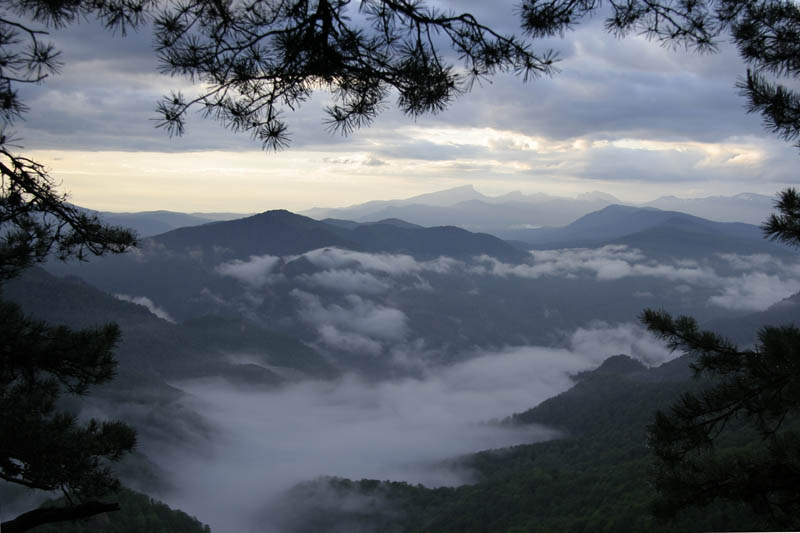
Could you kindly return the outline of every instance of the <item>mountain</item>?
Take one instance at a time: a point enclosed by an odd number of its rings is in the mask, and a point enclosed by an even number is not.
[[[574,531],[655,532],[765,530],[764,524],[743,506],[716,503],[701,509],[688,509],[673,522],[658,522],[649,514],[655,494],[648,478],[652,460],[646,444],[646,428],[657,409],[664,409],[678,399],[683,392],[703,386],[704,381],[691,379],[687,358],[683,357],[652,369],[622,354],[608,358],[598,369],[578,375],[573,388],[505,421],[515,424],[541,424],[561,430],[561,437],[549,441],[481,452],[452,460],[448,465],[454,472],[471,472],[474,482],[454,487],[427,488],[402,482],[325,478],[295,486],[282,503],[285,531],[300,533],[323,529],[339,531],[409,531],[434,532],[527,531],[533,532]]]
[[[713,222],[695,218],[688,215],[667,219],[663,223],[623,237],[610,240],[609,243],[622,244],[644,251],[659,257],[666,256],[692,258],[707,256],[713,254],[768,254],[784,257],[796,257],[797,252],[789,246],[764,239],[762,230],[757,226],[741,223],[727,222],[729,223]]]
[[[154,243],[176,252],[187,250],[195,250],[203,253],[204,258],[222,256],[227,259],[235,258],[244,259],[254,255],[279,255],[298,254],[311,250],[327,246],[336,246],[351,249],[359,249],[359,244],[339,235],[332,226],[283,210],[275,210],[232,221],[215,222],[201,226],[180,228],[152,238]]]
[[[453,225],[474,231],[491,233],[507,240],[522,240],[519,235],[529,229],[562,226],[575,221],[585,215],[608,206],[623,203],[612,195],[598,191],[583,193],[573,198],[554,196],[542,193],[526,194],[516,191],[494,197],[481,194],[470,185],[403,199],[384,201],[374,201],[342,208],[315,208],[301,213],[316,219],[334,218],[364,222],[394,218],[425,226]],[[684,199],[673,196],[665,196],[637,207],[651,207],[666,211],[680,212],[719,222],[741,222],[760,225],[773,210],[773,198],[748,192],[730,197],[719,196],[691,199]]]
[[[158,317],[146,306],[125,301],[98,290],[79,280],[57,278],[38,268],[33,268],[3,286],[4,298],[18,303],[26,313],[38,319],[75,328],[86,328],[115,321],[121,328],[122,340],[114,354],[119,363],[119,376],[113,388],[117,389],[149,383],[152,388],[168,389],[167,380],[203,377],[222,377],[238,382],[272,385],[282,382],[281,368],[313,377],[332,377],[337,372],[311,348],[285,335],[269,331],[243,319],[236,320],[207,316],[182,324],[173,323]],[[231,354],[248,354],[249,362],[232,361]]]
[[[763,224],[774,209],[774,197],[751,193],[743,193],[731,197],[715,196],[688,199],[671,196],[663,196],[644,205],[665,210],[678,211],[712,220],[724,222],[744,222],[757,225]]]
[[[612,196],[597,192],[587,193],[574,199],[547,195],[542,193],[524,194],[518,191],[495,197],[483,195],[470,186],[465,186],[399,200],[375,201],[343,208],[315,208],[301,213],[317,219],[333,218],[364,222],[394,218],[425,226],[453,225],[473,231],[493,233],[505,238],[503,231],[518,228],[566,224],[585,214],[620,201]]]
[[[482,200],[488,198],[480,193],[471,184],[440,191],[418,195],[407,199],[399,201],[393,205],[420,205],[443,206],[454,205],[465,201],[474,200]]]
[[[374,377],[415,374],[423,358],[426,365],[440,365],[466,359],[476,350],[493,350],[500,346],[529,345],[564,347],[578,328],[592,328],[599,319],[610,325],[635,322],[644,307],[661,307],[705,321],[763,309],[797,289],[793,250],[763,240],[754,225],[712,222],[688,215],[652,209],[615,206],[593,213],[567,227],[546,230],[574,240],[548,243],[538,248],[593,246],[590,250],[554,250],[533,255],[495,237],[449,226],[424,228],[394,220],[366,223],[342,220],[318,221],[285,211],[272,211],[237,220],[175,230],[146,240],[135,251],[78,264],[48,264],[50,271],[78,276],[102,290],[135,300],[145,298],[185,325],[208,314],[248,322],[306,343],[340,368]],[[769,253],[753,260],[740,254]]]
[[[475,190],[471,184],[440,191],[418,195],[410,198],[383,201],[377,200],[342,208],[328,208],[316,207],[299,213],[316,219],[331,218],[343,218],[356,219],[362,221],[372,213],[377,212],[387,207],[394,206],[419,205],[443,207],[456,204],[463,201],[488,198]]]
[[[597,246],[607,244],[623,244],[661,256],[665,255],[693,257],[699,254],[718,253],[771,253],[784,255],[792,253],[788,247],[770,242],[763,238],[763,231],[757,226],[736,222],[716,222],[678,212],[618,205],[613,205],[587,215],[566,226],[521,230],[511,233],[515,241],[524,242],[534,248],[564,248]]]
[[[360,226],[364,226],[380,224],[387,224],[408,229],[420,229],[424,227],[422,226],[394,218],[385,219],[373,222],[357,222],[346,220],[327,218],[329,219],[323,219],[322,222],[331,225],[348,229],[353,229]]]
[[[450,260],[471,260],[473,256],[490,255],[510,264],[526,261],[530,255],[491,235],[473,233],[454,227],[420,228],[396,222],[371,224],[325,223],[285,211],[272,211],[246,218],[175,230],[143,241],[138,249],[128,254],[107,256],[82,263],[51,262],[46,267],[56,274],[78,276],[95,286],[111,293],[150,298],[179,321],[214,313],[234,317],[245,315],[259,323],[268,324],[311,341],[317,331],[295,321],[299,303],[294,288],[326,292],[326,298],[372,290],[374,298],[390,298],[408,305],[408,314],[419,315],[424,328],[446,343],[454,334],[451,328],[429,329],[444,319],[435,312],[442,304],[429,308],[418,306],[419,298],[437,300],[418,275],[422,269],[443,282],[448,277],[421,263],[445,256]],[[463,308],[462,295],[474,288],[470,281],[455,275],[449,283],[464,288],[448,294],[447,301]],[[301,255],[315,250],[317,254],[337,256],[333,265],[313,264]],[[363,265],[341,250],[378,255],[374,262],[378,266]],[[340,278],[343,284],[332,281],[332,276]],[[495,328],[497,336],[506,328]],[[384,257],[379,254],[403,254]]]
[[[483,233],[473,233],[454,226],[429,227],[425,228],[393,219],[377,223],[360,224],[349,229],[341,226],[334,226],[337,233],[344,239],[348,239],[356,243],[359,248],[365,251],[379,253],[384,252],[405,253],[419,259],[431,259],[444,256],[460,259],[466,259],[482,255],[487,255],[511,262],[517,263],[527,259],[527,255],[508,243],[491,235]]]
[[[231,213],[195,213],[189,214],[164,210],[136,212],[102,212],[79,208],[90,213],[99,215],[104,222],[110,225],[126,227],[132,229],[142,238],[158,235],[181,227],[196,226],[215,221],[236,219],[247,215]]]
[[[375,253],[404,253],[423,259],[445,256],[460,258],[484,254],[491,255],[507,261],[521,261],[526,255],[498,238],[485,234],[473,233],[453,226],[424,228],[396,219],[360,224],[347,221],[321,222],[283,210],[276,210],[233,221],[213,223],[198,227],[181,228],[152,238],[155,243],[173,251],[190,250],[202,251],[205,258],[210,256],[241,259],[266,254],[278,256],[298,254],[325,247],[335,247]],[[220,254],[220,248],[226,249]]]

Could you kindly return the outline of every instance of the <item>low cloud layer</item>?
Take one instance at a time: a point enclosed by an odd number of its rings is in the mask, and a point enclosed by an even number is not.
[[[409,255],[403,254],[368,253],[354,251],[332,247],[309,251],[301,256],[319,268],[332,269],[359,267],[364,270],[392,275],[412,274],[424,271],[431,271],[441,273],[446,273],[461,262],[451,258],[443,257],[430,261],[418,261]]]
[[[186,452],[185,447],[169,451],[162,450],[151,458],[174,476],[173,484],[181,489],[167,501],[196,516],[220,533],[279,533],[273,524],[251,522],[280,494],[297,483],[323,475],[400,480],[434,486],[458,484],[470,480],[470,473],[443,468],[435,463],[466,453],[551,438],[556,434],[545,428],[512,429],[483,423],[527,409],[571,387],[570,375],[596,366],[609,355],[639,349],[644,359],[655,363],[671,355],[646,337],[640,327],[632,324],[608,325],[599,323],[571,335],[571,349],[519,346],[475,354],[464,362],[429,370],[422,377],[370,383],[349,375],[336,382],[303,382],[272,392],[243,392],[221,384],[176,384],[191,394],[191,406],[210,420],[217,429],[217,437],[204,452]]]
[[[675,261],[675,264],[660,264],[649,259],[639,250],[630,248],[624,245],[608,245],[597,248],[576,248],[553,250],[532,251],[530,264],[508,264],[485,255],[478,258],[479,266],[475,268],[475,273],[484,273],[501,276],[512,276],[537,279],[543,276],[576,277],[580,275],[594,276],[598,281],[606,281],[635,276],[662,278],[670,280],[697,283],[708,282],[715,279],[716,275],[710,268],[701,266],[693,261]]]
[[[405,254],[369,253],[327,247],[296,256],[279,257],[268,255],[221,263],[216,269],[218,275],[238,280],[243,290],[235,305],[257,321],[268,300],[282,294],[289,306],[280,319],[293,325],[305,341],[336,359],[363,356],[381,359],[379,364],[401,371],[416,371],[418,359],[407,354],[428,350],[433,359],[445,360],[454,354],[442,355],[453,338],[437,337],[417,310],[418,301],[410,291],[425,291],[427,299],[441,291],[462,291],[481,295],[473,301],[479,306],[483,298],[492,304],[503,295],[494,288],[492,278],[505,278],[529,291],[558,277],[563,284],[574,280],[595,282],[597,286],[565,303],[553,298],[545,303],[552,328],[572,328],[598,319],[633,320],[641,308],[609,317],[605,313],[573,320],[569,318],[574,306],[593,306],[608,298],[606,284],[614,283],[622,299],[636,298],[644,308],[667,306],[674,312],[711,317],[723,311],[750,312],[763,310],[800,291],[800,263],[766,254],[718,254],[696,259],[678,258],[652,258],[642,251],[622,245],[609,245],[600,247],[533,251],[525,263],[511,264],[486,255],[462,261],[446,257],[424,262]],[[497,345],[498,339],[474,329],[455,334],[467,344]],[[513,300],[508,303],[524,313],[540,313],[537,307]],[[452,327],[458,329],[461,318],[468,318],[469,309],[454,311]],[[559,324],[557,316],[565,316],[566,325]]]
[[[262,287],[275,280],[275,276],[272,275],[272,271],[280,263],[280,258],[269,255],[252,256],[246,261],[238,260],[222,263],[217,267],[217,271],[220,275],[233,278],[245,284],[255,288]]]
[[[535,279],[551,276],[567,278],[592,277],[599,282],[610,281],[633,277],[653,278],[679,283],[678,288],[695,286],[713,289],[718,293],[707,300],[709,304],[734,310],[751,311],[761,311],[800,290],[800,264],[787,262],[766,254],[720,254],[701,261],[686,259],[656,260],[649,258],[639,250],[622,245],[608,245],[603,247],[536,251],[532,251],[530,262],[522,264],[509,264],[485,255],[477,258],[477,265],[470,269],[477,274]],[[723,269],[735,272],[723,274]]]
[[[324,305],[318,296],[294,288],[291,293],[299,303],[300,318],[305,321],[318,326],[332,326],[343,330],[347,330],[375,339],[395,341],[403,339],[407,332],[407,317],[401,310],[378,304],[355,295],[346,296],[345,305],[335,304]]]
[[[709,303],[730,309],[743,310],[763,310],[800,291],[800,279],[783,279],[777,275],[770,275],[759,272],[744,274],[727,282],[722,288],[722,293],[709,299]]]

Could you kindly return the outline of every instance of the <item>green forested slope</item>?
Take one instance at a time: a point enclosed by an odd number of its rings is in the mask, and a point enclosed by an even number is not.
[[[703,385],[688,378],[685,359],[649,370],[623,356],[616,356],[594,371],[580,375],[574,388],[510,419],[508,423],[537,423],[557,427],[565,433],[562,438],[547,442],[479,453],[459,459],[453,466],[472,469],[479,482],[454,488],[429,489],[404,483],[326,479],[299,486],[287,497],[303,511],[289,521],[289,530],[307,532],[326,522],[337,525],[338,530],[455,532],[526,531],[622,532],[736,530],[759,530],[765,527],[743,507],[724,505],[689,510],[672,523],[658,523],[650,514],[650,505],[654,495],[647,479],[651,460],[646,444],[646,427],[656,409],[667,407],[686,389]],[[356,499],[362,503],[345,507],[341,503]]]

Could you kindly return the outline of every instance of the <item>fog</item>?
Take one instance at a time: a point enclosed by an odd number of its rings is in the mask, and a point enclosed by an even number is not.
[[[528,263],[509,264],[485,255],[476,258],[478,264],[470,268],[473,273],[498,276],[537,279],[548,276],[565,277],[593,276],[599,282],[616,280],[631,277],[648,277],[713,289],[718,292],[707,300],[708,304],[734,310],[749,311],[762,311],[800,290],[800,263],[785,261],[767,254],[718,254],[702,260],[673,258],[666,262],[659,262],[643,254],[640,250],[621,245],[607,245],[597,248],[583,248],[531,251],[532,260]],[[735,271],[735,275],[723,275],[710,264],[719,261]]]
[[[177,445],[171,449],[149,449],[145,442],[141,449],[171,476],[170,483],[178,489],[177,493],[162,495],[168,503],[198,517],[217,533],[279,532],[277,511],[271,507],[284,492],[300,482],[326,476],[404,481],[432,486],[453,485],[473,481],[471,472],[438,463],[475,451],[549,439],[558,433],[545,427],[512,428],[486,422],[530,408],[572,386],[570,375],[596,366],[608,356],[621,352],[638,352],[650,363],[669,358],[671,354],[634,324],[609,325],[598,323],[575,332],[569,349],[524,346],[471,354],[471,358],[448,367],[429,369],[422,377],[369,383],[352,374],[333,382],[300,382],[272,391],[241,390],[220,381],[198,381],[175,383],[189,394],[188,406],[205,416],[215,429],[215,437],[209,441],[197,435],[198,446]]]

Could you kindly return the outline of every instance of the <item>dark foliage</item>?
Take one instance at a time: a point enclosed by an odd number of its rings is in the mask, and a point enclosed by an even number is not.
[[[695,321],[687,316],[674,319],[665,313],[647,310],[641,318],[650,329],[668,339],[672,346],[696,355],[692,367],[695,374],[713,377],[712,386],[696,393],[686,393],[668,411],[659,411],[649,429],[649,442],[657,459],[654,471],[654,483],[661,496],[656,506],[657,515],[670,517],[689,505],[704,506],[717,499],[742,502],[751,505],[755,511],[769,516],[776,526],[798,527],[797,517],[800,510],[800,440],[796,431],[800,392],[800,329],[793,326],[763,328],[759,335],[760,343],[752,350],[742,350],[714,333],[699,330]],[[749,436],[755,443],[734,453],[717,451],[721,442]]]
[[[796,246],[800,243],[800,196],[795,189],[790,188],[780,193],[775,206],[778,212],[771,215],[763,227],[766,238]]]
[[[142,22],[149,0],[96,0],[80,1],[11,0],[4,3],[0,19],[0,283],[15,276],[30,265],[44,261],[51,253],[61,259],[72,257],[83,258],[88,254],[122,251],[136,243],[134,235],[122,228],[105,226],[96,216],[86,214],[67,203],[67,196],[57,190],[57,185],[42,165],[30,159],[13,153],[14,140],[9,128],[28,108],[19,98],[17,88],[21,84],[37,84],[60,69],[59,52],[52,43],[46,41],[47,29],[61,27],[91,14],[103,20],[107,27],[123,32]]]
[[[372,121],[395,91],[398,107],[411,117],[443,110],[452,99],[470,88],[474,81],[501,71],[512,71],[526,78],[553,73],[553,53],[537,54],[516,37],[502,35],[477,21],[471,14],[446,11],[417,0],[291,0],[249,0],[242,2],[198,0],[169,4],[156,18],[157,43],[164,72],[185,76],[205,86],[194,99],[175,92],[159,104],[160,124],[172,134],[183,134],[186,111],[195,104],[233,130],[248,132],[270,150],[288,144],[287,127],[281,116],[284,109],[294,110],[317,90],[330,91],[335,102],[326,109],[328,128],[346,134]]]
[[[82,259],[89,254],[100,255],[107,252],[121,252],[135,244],[135,236],[125,228],[105,226],[95,215],[88,215],[67,203],[66,196],[56,190],[56,185],[41,165],[29,159],[14,155],[0,147],[0,283],[14,277],[33,264],[42,262],[52,255],[63,260],[73,257]]]
[[[114,509],[118,506],[89,500],[119,487],[108,465],[135,447],[135,434],[129,426],[117,421],[78,423],[74,415],[56,408],[62,394],[84,395],[89,387],[107,382],[113,377],[116,364],[111,354],[120,333],[115,325],[77,331],[51,326],[25,317],[16,305],[0,301],[0,401],[3,415],[0,424],[0,479],[34,489],[63,491],[70,506],[58,509],[34,510],[2,525],[4,531],[23,531],[47,522],[78,519]],[[49,1],[39,0],[12,0],[4,4],[0,19],[0,240],[0,284],[7,282],[29,267],[53,257],[63,260],[123,251],[135,244],[135,235],[122,228],[105,226],[98,218],[73,207],[41,164],[11,152],[14,141],[8,127],[27,110],[16,93],[18,84],[38,83],[60,69],[59,53],[51,43],[45,42],[46,28],[57,28],[90,14],[100,17],[108,27],[123,30],[142,21],[146,4],[132,0]]]
[[[98,516],[88,520],[50,525],[40,527],[35,531],[43,533],[156,533],[210,533],[210,528],[182,511],[172,509],[168,506],[145,495],[126,489],[122,489],[114,496],[119,503],[119,510],[113,513]],[[45,506],[59,508],[63,502],[52,502]]]
[[[700,330],[695,320],[686,316],[675,319],[663,311],[646,310],[642,316],[643,323],[653,332],[665,339],[673,349],[680,349],[694,356],[692,368],[697,376],[707,376],[713,379],[712,385],[698,393],[687,393],[667,411],[659,411],[649,429],[649,442],[656,457],[653,478],[660,497],[655,508],[658,515],[671,518],[689,505],[705,506],[716,500],[747,503],[756,512],[767,516],[774,526],[796,528],[800,525],[800,436],[797,431],[800,406],[800,329],[794,325],[763,327],[759,333],[759,342],[753,349],[744,350],[713,332]],[[768,237],[794,245],[798,245],[798,195],[792,188],[781,194],[776,204],[778,213],[771,216],[763,229]],[[748,436],[753,439],[748,446],[735,452],[719,452],[720,443]]]
[[[107,382],[113,377],[116,364],[111,354],[120,333],[115,325],[100,328],[75,331],[65,327],[53,327],[25,317],[16,304],[0,302],[0,399],[0,405],[3,415],[0,419],[0,479],[34,489],[62,491],[70,500],[84,501],[118,488],[119,484],[112,474],[107,462],[118,460],[135,446],[135,431],[121,422],[92,420],[80,425],[75,416],[57,408],[57,401],[64,391],[79,395],[84,394],[89,387]],[[29,515],[29,519],[35,524],[36,519]]]
[[[196,0],[170,4],[156,17],[157,43],[164,72],[187,77],[205,86],[194,98],[175,92],[159,104],[160,125],[177,136],[184,132],[186,111],[196,105],[234,131],[246,131],[270,150],[285,146],[289,140],[282,112],[295,109],[319,89],[332,93],[334,103],[326,109],[329,129],[346,134],[372,121],[394,93],[398,107],[411,116],[442,111],[455,97],[468,90],[475,81],[501,71],[512,71],[525,79],[555,72],[555,52],[534,53],[529,44],[515,36],[499,35],[470,14],[442,10],[419,0],[317,0],[222,2],[214,0]],[[788,0],[725,0],[721,2],[706,0],[613,0],[605,28],[618,37],[637,32],[671,46],[706,52],[715,51],[720,40],[730,35],[750,69],[737,85],[748,99],[748,111],[762,113],[766,127],[789,141],[800,135],[800,96],[793,87],[778,83],[776,79],[798,77],[800,7]],[[519,8],[523,30],[533,38],[561,35],[602,6],[598,0],[524,0]]]

